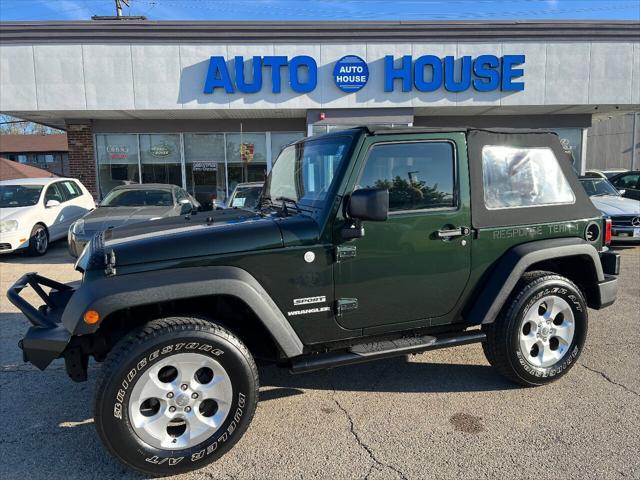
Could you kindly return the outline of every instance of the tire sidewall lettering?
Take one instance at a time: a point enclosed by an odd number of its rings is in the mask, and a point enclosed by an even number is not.
[[[526,376],[530,376],[534,379],[550,379],[566,373],[576,360],[581,352],[586,337],[587,317],[586,309],[580,294],[576,295],[573,288],[561,285],[554,281],[551,285],[544,285],[537,288],[516,310],[513,321],[516,328],[514,328],[511,343],[516,359],[514,367]],[[523,315],[537,302],[545,296],[557,296],[567,301],[574,311],[576,330],[569,352],[564,355],[560,362],[549,367],[537,367],[528,362],[524,354],[520,351],[518,339],[519,332],[518,327]]]
[[[182,341],[164,345],[147,352],[142,357],[135,360],[133,368],[127,368],[112,397],[112,418],[135,437],[128,416],[128,398],[136,379],[147,369],[174,354],[189,351],[211,356],[219,361],[225,357],[225,351],[219,346],[203,341]],[[154,449],[152,454],[144,448],[135,448],[137,452],[144,457],[144,462],[159,466],[184,466],[185,462],[199,462],[220,449],[232,436],[238,429],[240,421],[244,417],[247,403],[247,393],[236,389],[236,383],[233,379],[235,404],[221,428],[213,433],[209,440],[204,442],[196,452],[191,452],[187,455],[182,454],[177,456],[175,451],[167,451],[167,457],[160,450]]]

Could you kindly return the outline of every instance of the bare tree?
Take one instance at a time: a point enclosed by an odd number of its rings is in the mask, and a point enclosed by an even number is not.
[[[23,120],[7,115],[0,115],[0,134],[46,134],[44,135],[51,134],[62,133],[62,131],[48,126]]]

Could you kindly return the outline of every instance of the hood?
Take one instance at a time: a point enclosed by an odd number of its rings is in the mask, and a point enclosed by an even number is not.
[[[91,233],[105,230],[109,228],[121,226],[125,224],[148,221],[153,218],[177,215],[179,212],[177,208],[173,206],[140,206],[138,207],[99,207],[94,210],[83,217],[85,224],[85,232]]]
[[[104,248],[106,252],[114,250],[117,266],[173,260],[275,248],[283,246],[281,231],[272,217],[260,215],[253,211],[230,209],[207,212],[203,212],[189,216],[178,216],[128,225],[107,230],[104,234]]]
[[[620,196],[592,196],[590,198],[594,205],[602,212],[607,215],[615,216],[616,215],[640,215],[640,201]]]
[[[5,220],[14,219],[19,221],[22,216],[31,212],[37,205],[32,206],[16,207],[0,208],[0,220]]]

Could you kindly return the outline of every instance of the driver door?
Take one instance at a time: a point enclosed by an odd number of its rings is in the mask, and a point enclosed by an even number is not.
[[[45,220],[49,233],[49,239],[52,241],[66,235],[66,232],[69,226],[65,212],[65,199],[61,190],[60,181],[49,185],[44,195],[43,206]],[[59,201],[59,205],[48,207],[45,205],[51,200]]]
[[[449,134],[449,136],[416,140],[415,136],[393,136],[393,141],[385,141],[383,137],[373,137],[364,144],[364,165],[361,161],[355,189],[370,187],[389,189],[389,219],[382,222],[364,222],[365,233],[364,237],[342,244],[355,249],[355,256],[338,261],[335,265],[335,290],[339,305],[346,302],[351,307],[338,315],[337,320],[342,327],[352,329],[408,324],[447,323],[446,315],[453,310],[466,286],[470,272],[471,258],[471,247],[468,174],[465,162],[457,163],[462,149],[466,160],[466,145],[463,134]],[[442,232],[457,230],[466,233],[441,239]]]

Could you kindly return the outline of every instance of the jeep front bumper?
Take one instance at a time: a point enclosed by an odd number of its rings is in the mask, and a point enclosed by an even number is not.
[[[19,343],[20,348],[22,348],[24,360],[43,370],[55,359],[62,356],[71,339],[72,335],[61,323],[62,312],[77,288],[77,283],[63,284],[41,276],[36,273],[27,273],[18,280],[7,292],[8,299],[25,315],[32,325]],[[27,286],[31,287],[45,303],[37,309],[20,296],[21,291]],[[52,288],[48,294],[43,290],[43,286]]]

